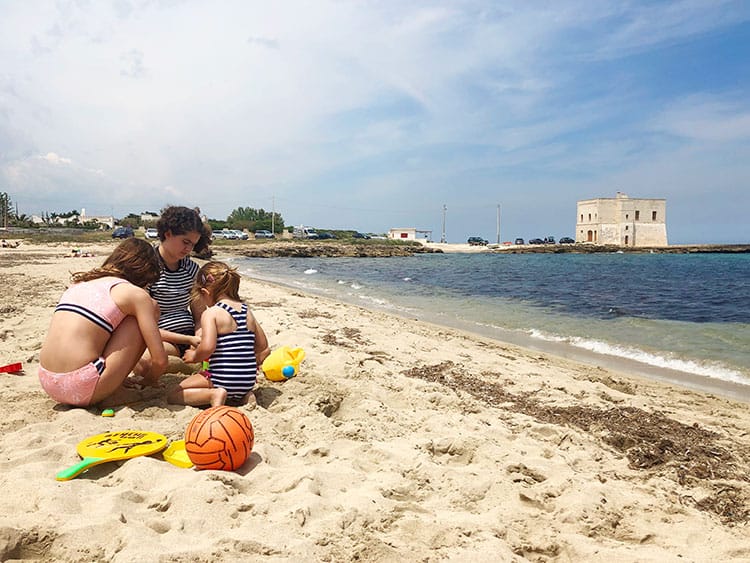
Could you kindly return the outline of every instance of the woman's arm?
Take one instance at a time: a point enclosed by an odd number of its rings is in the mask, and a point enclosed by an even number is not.
[[[200,337],[196,335],[189,335],[168,331],[160,328],[160,334],[162,341],[177,345],[185,345],[191,347],[196,347],[200,341]]]

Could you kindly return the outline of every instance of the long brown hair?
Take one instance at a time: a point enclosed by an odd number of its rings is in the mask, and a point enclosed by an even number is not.
[[[72,282],[77,283],[111,276],[122,278],[139,287],[144,288],[158,280],[161,272],[161,265],[154,247],[145,240],[131,237],[120,243],[100,267],[86,272],[77,272],[72,275]]]
[[[212,301],[216,302],[221,295],[237,301],[241,301],[239,296],[240,276],[235,269],[230,267],[223,262],[215,261],[211,261],[204,264],[200,269],[197,275],[193,289],[193,299],[200,298],[200,289],[207,289]]]

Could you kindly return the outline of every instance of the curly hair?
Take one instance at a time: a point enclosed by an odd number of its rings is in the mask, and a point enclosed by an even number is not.
[[[86,272],[79,272],[72,274],[72,282],[77,283],[111,276],[122,278],[139,287],[144,288],[158,280],[161,272],[161,264],[153,246],[145,240],[132,237],[121,242],[105,260],[102,266]]]
[[[156,224],[159,239],[163,242],[168,231],[175,235],[182,235],[191,232],[199,233],[200,237],[194,248],[194,252],[201,254],[207,249],[211,242],[211,230],[207,223],[203,222],[200,216],[200,209],[181,206],[168,206],[161,210],[161,215]]]

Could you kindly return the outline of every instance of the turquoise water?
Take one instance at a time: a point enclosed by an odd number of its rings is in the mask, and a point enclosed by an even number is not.
[[[750,385],[750,255],[697,254],[689,255],[651,254],[436,254],[394,258],[310,258],[236,259],[235,264],[244,275],[288,285],[333,298],[449,326],[453,326],[527,346],[555,345],[560,350],[633,361],[645,366],[663,368],[713,380]]]

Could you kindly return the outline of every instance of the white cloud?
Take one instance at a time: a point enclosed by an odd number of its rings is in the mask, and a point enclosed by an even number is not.
[[[341,3],[336,1],[272,3],[228,1],[56,3],[4,3],[0,31],[0,171],[14,197],[50,209],[73,198],[85,199],[88,212],[110,212],[110,205],[154,209],[168,202],[200,206],[209,216],[224,217],[236,206],[270,207],[274,196],[288,221],[320,223],[324,209],[368,209],[419,209],[422,195],[494,205],[503,186],[535,194],[525,205],[538,206],[540,192],[564,190],[573,203],[583,191],[606,190],[623,170],[647,170],[649,160],[687,158],[682,144],[710,149],[717,143],[747,143],[750,116],[746,78],[739,77],[732,88],[710,95],[690,87],[666,94],[617,62],[634,53],[659,59],[661,47],[694,41],[747,21],[750,6],[734,1],[617,2],[572,0],[541,5],[520,0],[499,3],[490,1]],[[324,221],[354,224],[366,214],[331,212]],[[386,229],[372,213],[370,230]],[[705,176],[709,178],[714,161],[704,160]]]
[[[694,95],[675,101],[654,120],[653,127],[655,131],[681,137],[691,141],[699,141],[721,143],[737,141],[750,140],[750,110],[747,106],[746,100],[738,101],[728,100],[721,97],[702,95]]]
[[[50,152],[45,155],[38,157],[49,162],[56,165],[63,164],[72,164],[72,160],[68,158],[62,157],[57,154],[53,152]]]

